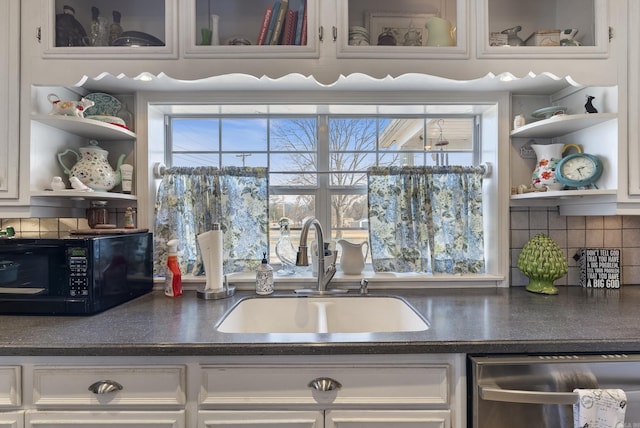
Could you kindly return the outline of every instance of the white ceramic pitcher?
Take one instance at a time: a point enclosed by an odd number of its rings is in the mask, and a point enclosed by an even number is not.
[[[564,186],[557,181],[555,169],[558,163],[563,157],[563,153],[570,148],[574,148],[578,152],[582,152],[580,146],[573,144],[569,144],[555,143],[557,144],[535,145],[530,145],[536,154],[537,159],[535,168],[532,175],[532,185],[536,188],[546,188],[549,190],[562,190]]]
[[[341,239],[338,242],[342,249],[339,266],[345,274],[356,275],[362,273],[365,265],[365,261],[368,253],[369,247],[368,241],[363,241],[357,244]],[[365,251],[363,253],[363,247],[365,247]]]

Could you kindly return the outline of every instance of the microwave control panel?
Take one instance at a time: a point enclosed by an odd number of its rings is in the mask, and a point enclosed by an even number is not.
[[[89,295],[88,276],[88,269],[87,248],[71,248],[68,252],[68,264],[70,272],[69,279],[69,292],[71,297],[84,297]]]

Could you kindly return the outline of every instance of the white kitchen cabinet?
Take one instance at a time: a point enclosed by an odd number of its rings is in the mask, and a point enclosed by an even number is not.
[[[346,428],[360,426],[437,427],[442,428],[463,427],[464,416],[461,407],[462,392],[459,382],[463,361],[452,355],[408,357],[397,358],[392,365],[375,358],[359,358],[359,363],[338,357],[313,361],[294,360],[278,363],[251,361],[228,364],[202,365],[202,383],[199,401],[199,428],[215,426],[233,426],[234,421],[243,420],[253,427],[278,425],[300,427],[325,427]]]
[[[148,427],[151,422],[153,427],[170,428],[186,428],[185,416],[186,394],[186,367],[182,365],[90,365],[56,366],[36,364],[30,371],[30,377],[33,381],[32,388],[29,393],[32,408],[25,412],[25,426],[31,428],[65,427],[72,423],[74,427],[91,427],[101,423],[106,423],[110,426],[127,427]]]
[[[0,428],[22,428],[24,425],[24,410],[17,410],[22,404],[22,370],[20,365],[13,365],[11,366],[0,366]]]
[[[10,411],[8,412],[0,412],[0,428],[24,428],[24,411]]]
[[[320,2],[316,0],[288,0],[288,9],[302,15],[307,14],[306,44],[294,45],[270,44],[257,45],[264,15],[267,7],[273,8],[275,0],[187,0],[181,3],[182,31],[180,35],[185,58],[213,58],[237,57],[244,58],[317,58],[319,54],[319,44],[318,29],[325,24],[320,22],[319,13]],[[211,29],[212,21],[217,21],[217,26],[213,30],[216,34],[212,43],[207,45],[203,44],[202,29]],[[234,42],[248,44],[233,45]],[[322,7],[329,6],[323,3]],[[302,31],[302,23],[299,30]]]
[[[9,408],[18,408],[22,403],[22,395],[21,391],[22,383],[22,372],[21,367],[17,365],[11,366],[0,366],[0,411]]]
[[[89,3],[82,0],[41,0],[41,26],[36,29],[36,35],[42,47],[42,57],[47,58],[78,59],[98,58],[103,59],[132,58],[163,58],[168,59],[177,57],[177,0],[96,0]],[[93,38],[92,33],[96,21],[103,23],[103,28],[99,31],[109,33],[115,21],[114,11],[120,14],[120,21],[122,33],[119,39],[111,44],[108,33],[103,37]],[[99,13],[97,21],[92,17],[92,7],[96,7]]]
[[[108,412],[102,411],[80,411],[74,412],[29,410],[25,415],[25,428],[49,428],[58,427],[91,428],[102,425],[111,427],[130,428],[146,428],[150,427],[157,428],[186,428],[184,410],[176,411],[112,411]]]
[[[638,119],[640,116],[640,44],[636,42],[629,42],[628,59],[629,63],[627,72],[629,81],[629,85],[627,94],[628,116],[628,157],[627,162],[629,187],[628,192],[630,196],[635,198],[634,202],[638,202],[636,197],[640,196],[640,168],[637,167],[640,163],[640,122]],[[635,41],[640,40],[640,2],[631,1],[629,4],[629,11],[628,15],[629,25],[629,41]]]
[[[608,0],[542,0],[534,2],[515,2],[508,0],[479,0],[478,5],[478,33],[476,37],[478,56],[482,58],[498,58],[502,57],[515,58],[606,58],[609,54],[609,42],[610,38]],[[555,44],[567,36],[548,31],[562,30],[576,29],[575,39],[580,46]],[[503,45],[506,29],[516,29],[520,28],[511,44]],[[491,33],[498,33],[497,37],[491,39]],[[512,46],[520,42],[520,46]]]
[[[284,428],[324,428],[324,414],[320,411],[305,411],[301,410],[295,411],[277,410],[279,411],[268,410],[250,411],[244,410],[242,411],[199,411],[197,428],[232,428],[237,427],[240,423],[243,428],[283,427]]]
[[[185,367],[178,365],[160,366],[156,365],[144,366],[46,366],[38,365],[33,368],[33,403],[40,409],[80,409],[84,407],[109,408],[137,408],[152,407],[165,410],[182,408],[186,403],[185,382]]]
[[[19,74],[20,42],[20,2],[14,1],[5,1],[0,4],[0,55],[3,59],[0,63],[0,96],[3,101],[0,105],[0,199],[14,199],[18,197],[18,177],[19,171],[17,167],[19,156],[19,88],[20,78]]]
[[[467,41],[467,23],[466,0],[431,0],[427,1],[401,0],[391,5],[387,1],[339,0],[332,2],[321,2],[317,0],[289,0],[289,9],[299,12],[304,5],[307,12],[307,45],[256,45],[266,7],[273,6],[275,0],[188,0],[184,5],[182,28],[188,30],[182,34],[184,54],[186,58],[229,57],[252,58],[316,58],[322,55],[344,58],[464,58],[468,56]],[[432,16],[441,17],[451,23],[453,44],[449,46],[428,46],[427,41],[426,20]],[[211,15],[218,15],[218,45],[202,45],[201,29],[211,27]],[[368,45],[350,43],[349,32],[355,27],[365,28],[371,33],[367,41]],[[378,45],[378,37],[386,28],[391,29],[393,45]],[[247,40],[251,45],[228,45],[232,40]],[[335,52],[332,47],[321,52],[320,44],[330,47],[336,45]]]
[[[418,410],[330,410],[325,412],[319,411],[274,411],[270,410],[250,411],[199,411],[198,428],[234,428],[240,423],[246,428],[276,427],[297,428],[357,428],[365,426],[369,428],[387,428],[391,426],[401,428],[444,428],[451,427],[450,411]]]
[[[437,0],[421,1],[409,0],[395,1],[392,6],[386,0],[337,0],[337,57],[342,58],[435,59],[463,59],[469,57],[468,40],[470,21],[466,0]],[[356,41],[350,43],[350,31],[358,27],[367,28],[369,35],[369,46],[361,45]],[[425,27],[432,16],[438,21],[430,27],[433,34],[429,38],[429,30]],[[387,36],[392,38],[392,46],[384,45]],[[416,42],[415,32],[419,34],[419,42]],[[437,38],[435,29],[439,33]]]
[[[407,411],[377,410],[358,411],[348,410],[333,410],[327,411],[325,428],[358,428],[362,427],[373,428],[386,428],[390,426],[401,428],[442,428],[451,427],[451,414],[447,411],[419,411],[421,410]]]
[[[289,428],[342,428],[398,426],[404,428],[462,428],[466,426],[466,383],[464,354],[372,355],[266,356],[115,356],[111,357],[89,356],[5,356],[0,358],[0,428],[5,421],[11,426],[35,428],[108,426],[178,428],[284,427]],[[329,377],[341,383],[336,389],[327,391],[316,390],[310,384],[312,380],[325,379],[330,386]]]

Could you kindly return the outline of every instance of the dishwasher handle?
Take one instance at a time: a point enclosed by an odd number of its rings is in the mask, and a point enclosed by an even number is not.
[[[572,405],[578,403],[578,393],[574,392],[548,392],[521,390],[515,390],[505,389],[495,386],[482,385],[478,387],[479,389],[479,395],[483,400],[515,403],[542,404]],[[640,399],[640,391],[625,391],[628,401],[635,401]]]

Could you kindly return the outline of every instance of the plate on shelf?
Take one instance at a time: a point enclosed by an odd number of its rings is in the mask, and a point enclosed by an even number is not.
[[[91,93],[83,97],[94,102],[94,106],[90,107],[85,110],[85,116],[115,116],[121,107],[121,103],[117,98],[105,93]]]
[[[565,114],[567,110],[567,107],[561,106],[551,106],[549,107],[542,108],[535,111],[531,114],[533,118],[540,119],[547,119],[551,117],[556,115]]]
[[[125,31],[114,41],[113,46],[165,46],[165,43],[161,40],[150,34],[142,32],[136,31]]]
[[[88,115],[84,117],[87,119],[96,120],[102,122],[120,126],[125,128],[128,129],[124,120],[120,118],[115,116],[95,115]]]

